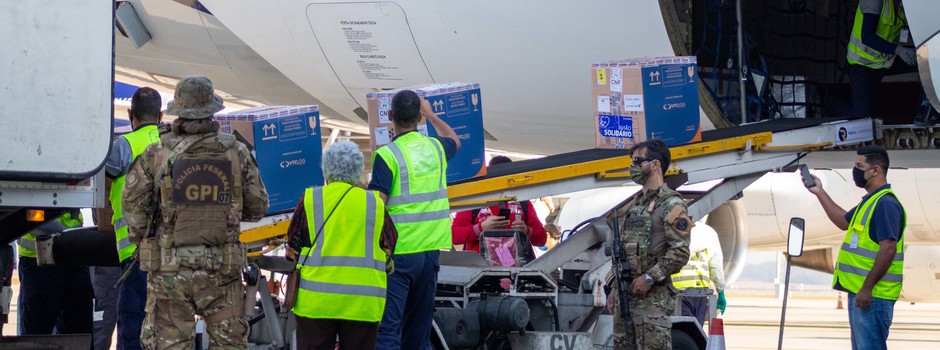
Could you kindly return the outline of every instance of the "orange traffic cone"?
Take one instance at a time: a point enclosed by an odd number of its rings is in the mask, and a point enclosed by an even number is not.
[[[843,309],[843,302],[841,294],[839,291],[838,296],[836,309],[840,309],[839,310]]]
[[[723,330],[723,323],[722,319],[718,318],[713,318],[710,322],[710,326],[706,349],[707,350],[725,350],[725,342]]]

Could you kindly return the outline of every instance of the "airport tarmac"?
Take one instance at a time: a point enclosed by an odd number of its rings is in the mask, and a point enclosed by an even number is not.
[[[791,296],[788,303],[787,326],[784,331],[783,349],[850,349],[849,331],[847,309],[836,309],[837,301],[835,296]],[[735,294],[729,294],[727,312],[723,317],[726,349],[730,350],[769,349],[776,349],[779,330],[780,312],[782,301],[772,297]],[[896,304],[894,320],[888,343],[888,349],[940,349],[940,304],[915,304],[900,302]],[[3,335],[13,335],[16,331],[16,304],[19,286],[15,283],[12,307],[11,322],[3,326]],[[117,347],[112,341],[112,349]]]
[[[783,349],[851,349],[847,308],[837,309],[837,297],[800,297],[791,295],[788,303],[783,345]],[[727,349],[777,349],[782,300],[770,297],[759,297],[729,294],[728,299],[727,315],[723,316],[725,338]],[[888,349],[940,349],[940,304],[931,304],[898,302],[895,306],[894,316],[888,342]],[[844,307],[849,306],[843,294]]]

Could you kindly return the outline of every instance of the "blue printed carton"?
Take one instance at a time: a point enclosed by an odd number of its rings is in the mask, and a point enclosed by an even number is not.
[[[446,83],[404,88],[415,91],[418,95],[428,100],[434,112],[455,131],[461,142],[461,148],[448,163],[447,178],[449,182],[485,175],[484,134],[482,113],[483,105],[479,84],[469,83]],[[391,108],[391,98],[400,90],[395,90],[367,93],[371,145],[373,151],[389,143],[394,139],[395,131],[388,112]],[[418,123],[418,132],[428,136],[437,136],[435,130],[425,119]]]
[[[672,146],[701,140],[698,89],[698,81],[695,57],[661,57],[628,60],[593,64],[591,71],[593,91],[596,148],[615,149],[629,148],[636,143],[655,138],[663,140],[667,145]]]
[[[303,105],[301,106],[263,106],[215,116],[215,120],[221,124],[222,132],[234,134],[240,141],[248,145],[256,159],[269,197],[270,206],[267,214],[292,211],[306,187],[323,185],[323,177],[320,165],[322,156],[322,142],[319,121],[318,105]]]

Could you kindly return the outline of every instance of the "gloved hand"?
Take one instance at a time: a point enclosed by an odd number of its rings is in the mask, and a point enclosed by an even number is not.
[[[913,67],[917,67],[916,58],[916,53],[914,49],[907,47],[902,46],[897,44],[894,54],[899,58],[909,65]]]
[[[720,310],[722,314],[724,314],[727,306],[727,302],[726,300],[724,291],[722,291],[718,293],[718,299],[716,304],[716,308]]]

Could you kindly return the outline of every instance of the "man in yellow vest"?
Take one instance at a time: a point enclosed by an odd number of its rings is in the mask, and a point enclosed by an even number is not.
[[[114,139],[109,157],[105,165],[107,183],[110,189],[109,199],[113,213],[111,221],[115,231],[116,247],[123,270],[130,270],[128,276],[120,285],[117,303],[117,350],[141,349],[140,340],[141,326],[145,317],[144,309],[146,298],[146,273],[140,271],[139,266],[130,259],[137,247],[128,240],[128,226],[123,214],[122,203],[125,178],[132,164],[143,151],[151,144],[159,141],[158,125],[163,115],[161,111],[162,99],[157,91],[148,87],[142,87],[135,91],[131,100],[131,107],[127,113],[134,131]],[[110,286],[97,286],[99,290]]]
[[[849,38],[846,57],[849,64],[849,71],[851,90],[851,110],[848,116],[854,118],[872,118],[878,94],[878,87],[883,77],[887,75],[899,74],[916,70],[916,53],[913,48],[901,45],[901,40],[907,37],[906,31],[907,23],[901,0],[860,0],[856,13],[851,34]],[[936,123],[937,114],[932,112],[928,101],[924,100],[928,110],[923,115],[914,120],[918,125],[931,125]],[[900,59],[903,63],[898,63],[896,59]]]
[[[376,349],[427,349],[432,319],[440,250],[452,248],[448,197],[446,189],[447,160],[452,158],[461,146],[455,131],[434,113],[429,103],[411,90],[403,90],[393,95],[389,117],[393,121],[395,137],[391,143],[378,149],[373,155],[373,176],[368,188],[379,192],[398,232],[398,239],[394,261],[395,271],[388,278],[387,298],[383,317],[379,330]],[[426,137],[417,132],[417,125],[425,117],[440,137]]]
[[[374,350],[379,322],[385,309],[386,274],[387,244],[383,236],[385,205],[378,193],[357,187],[364,165],[364,157],[357,145],[349,141],[343,141],[332,145],[323,153],[322,168],[326,186],[307,189],[292,218],[288,232],[292,240],[291,248],[299,254],[296,260],[300,275],[299,289],[293,309],[297,322],[297,349],[334,350],[337,336],[343,350]]]
[[[886,342],[893,317],[893,308],[902,288],[904,230],[906,225],[906,213],[885,178],[890,164],[885,148],[875,145],[861,147],[857,152],[853,174],[854,184],[868,192],[856,207],[846,211],[836,204],[822,187],[819,179],[813,176],[816,185],[807,189],[816,196],[831,221],[839,228],[847,231],[836,262],[833,281],[834,289],[847,292],[852,346],[853,350],[862,349],[886,349]]]
[[[681,291],[692,289],[701,289],[709,294],[711,293],[709,289],[713,287],[718,294],[716,307],[724,314],[727,304],[724,292],[725,282],[723,271],[723,257],[717,232],[708,225],[698,224],[692,228],[690,236],[690,248],[691,256],[689,262],[677,273],[672,275],[673,285]],[[682,307],[682,315],[694,317],[698,320],[700,324],[704,324],[708,310],[708,298],[704,296],[689,296],[683,295],[681,299]],[[713,317],[718,315],[709,315]]]
[[[23,335],[75,334],[87,334],[92,332],[92,305],[93,293],[88,268],[84,266],[38,266],[37,261],[36,237],[58,233],[69,228],[82,227],[83,219],[80,211],[76,209],[64,214],[55,220],[48,222],[17,240],[19,256],[18,265],[20,284],[20,292],[17,303],[18,307],[18,334]]]

